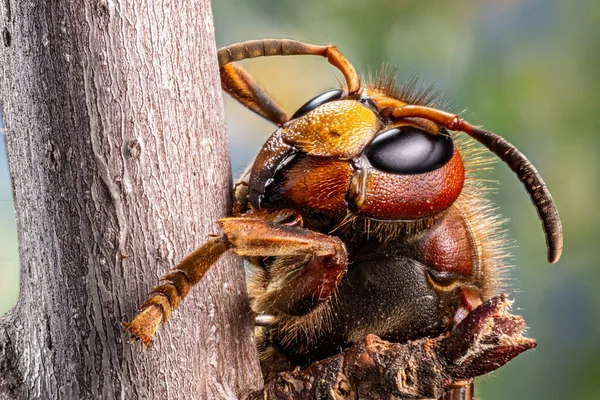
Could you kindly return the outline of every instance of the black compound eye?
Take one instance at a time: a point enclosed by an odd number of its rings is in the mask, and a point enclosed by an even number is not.
[[[419,128],[412,126],[403,126],[398,128],[394,128],[381,133],[376,137],[365,151],[366,156],[372,166],[379,170],[391,173],[408,175],[428,172],[439,168],[447,163],[453,157],[454,147],[452,139],[446,134],[433,135]]]
[[[291,119],[299,118],[321,105],[327,102],[340,99],[343,95],[343,91],[339,89],[335,89],[328,91],[321,94],[312,99],[299,108],[293,115]]]

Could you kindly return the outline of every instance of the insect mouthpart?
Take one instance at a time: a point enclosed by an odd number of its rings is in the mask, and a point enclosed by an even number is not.
[[[363,169],[361,159],[353,160],[352,164],[354,171],[350,180],[350,184],[346,196],[346,203],[349,210],[356,213],[363,205],[367,197],[368,185],[369,167]]]
[[[273,185],[281,179],[281,176],[284,172],[296,159],[298,155],[298,150],[289,147],[289,150],[281,154],[274,160],[272,160],[267,164],[268,168],[264,168],[261,173],[252,183],[250,189],[250,201],[256,209],[260,210],[262,206],[268,206],[268,203],[274,199],[270,199]]]

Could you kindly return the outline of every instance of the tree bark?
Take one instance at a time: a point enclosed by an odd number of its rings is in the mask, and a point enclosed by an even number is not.
[[[21,272],[21,290],[18,305],[0,320],[0,398],[204,399],[236,397],[262,386],[241,267],[230,255],[222,258],[192,292],[148,351],[142,351],[142,344],[130,345],[120,322],[133,316],[136,308],[164,273],[218,229],[213,222],[229,211],[230,171],[210,4],[208,0],[146,2],[139,0],[33,1],[1,0],[0,93],[17,218]]]

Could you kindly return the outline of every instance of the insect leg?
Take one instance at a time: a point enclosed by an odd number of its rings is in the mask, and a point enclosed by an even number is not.
[[[166,323],[172,311],[187,294],[191,286],[199,282],[211,265],[215,263],[220,256],[229,249],[242,256],[266,257],[271,256],[307,256],[307,264],[283,281],[287,282],[282,291],[276,291],[274,305],[288,312],[305,312],[328,298],[335,289],[347,266],[347,256],[343,243],[336,238],[294,226],[271,224],[260,219],[240,218],[225,218],[219,222],[226,236],[213,239],[202,246],[188,256],[169,273],[161,279],[164,283],[152,290],[148,299],[141,306],[140,311],[132,321],[123,325],[148,347],[160,323]]]
[[[289,119],[284,110],[274,101],[272,97],[261,88],[247,71],[242,68],[239,64],[233,62],[221,67],[220,71],[223,90],[229,94],[236,100],[249,109],[268,120],[278,125],[283,125]]]
[[[148,347],[159,325],[166,323],[171,313],[179,304],[180,300],[186,296],[191,286],[199,282],[211,265],[215,263],[220,256],[228,250],[228,243],[221,237],[209,241],[190,254],[166,275],[161,279],[164,283],[152,290],[148,298],[141,306],[140,311],[131,322],[123,324],[133,335],[141,340]]]
[[[262,40],[254,40],[230,45],[219,49],[218,54],[219,66],[221,67],[232,62],[250,58],[281,55],[281,56],[294,55],[312,55],[325,57],[333,65],[341,71],[344,76],[348,86],[348,93],[356,93],[360,88],[360,81],[357,73],[352,65],[335,46],[330,45],[326,46],[313,45],[293,40],[283,39],[264,39]]]
[[[307,313],[319,304],[328,299],[335,290],[347,267],[347,253],[344,245],[340,239],[296,226],[273,224],[260,219],[240,218],[228,218],[218,221],[232,249],[238,255],[252,257],[277,257],[284,262],[269,269],[271,277],[266,301],[278,311],[293,315],[301,315]]]

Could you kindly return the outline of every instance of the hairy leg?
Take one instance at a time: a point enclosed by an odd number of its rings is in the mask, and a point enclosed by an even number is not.
[[[226,218],[219,221],[224,235],[209,241],[188,256],[184,260],[161,279],[163,283],[151,291],[148,299],[141,306],[140,311],[131,322],[123,325],[148,347],[160,323],[166,323],[172,311],[187,294],[191,286],[199,282],[209,268],[225,252],[230,249],[240,256],[259,257],[306,257],[306,263],[282,277],[280,287],[274,294],[274,305],[287,313],[305,313],[329,297],[335,289],[347,266],[347,253],[340,239],[291,225],[269,223],[261,219],[241,218]]]
[[[347,252],[341,240],[335,237],[312,231],[293,225],[272,224],[261,219],[235,218],[226,218],[219,222],[227,240],[231,245],[231,249],[238,255],[252,257],[280,257],[269,271],[271,277],[269,286],[266,290],[269,302],[276,310],[292,315],[301,315],[307,313],[328,298],[335,290],[347,267]]]

